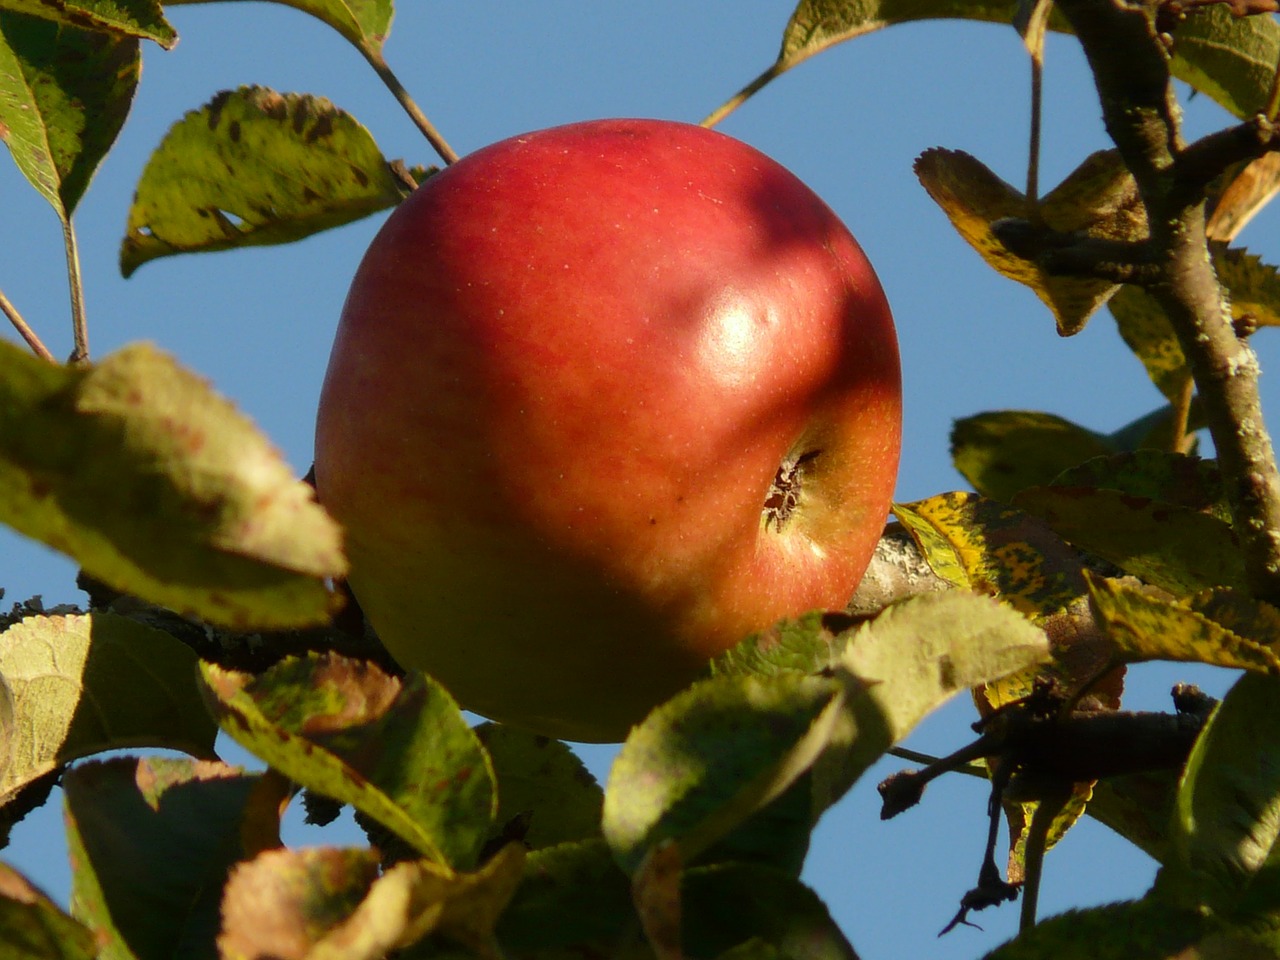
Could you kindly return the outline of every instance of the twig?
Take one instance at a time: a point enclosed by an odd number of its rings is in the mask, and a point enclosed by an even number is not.
[[[1163,278],[1159,267],[1151,261],[1151,251],[1146,241],[1126,241],[1095,237],[1080,233],[1061,233],[1042,224],[1019,218],[1005,218],[992,223],[992,234],[1011,252],[1024,259],[1031,260],[1051,275],[1090,277],[1121,283],[1144,285],[1154,284]]]
[[[1111,0],[1059,0],[1058,9],[1065,15],[1083,47],[1095,79],[1107,129],[1137,183],[1151,229],[1151,260],[1161,265],[1162,281],[1148,288],[1166,312],[1188,360],[1219,459],[1252,592],[1261,599],[1280,602],[1280,479],[1258,392],[1259,367],[1253,351],[1234,334],[1227,304],[1207,253],[1204,191],[1188,192],[1185,180],[1179,181],[1178,160],[1185,152],[1166,50],[1155,29],[1153,10],[1147,6],[1116,3]]]
[[[62,219],[71,306],[74,340],[73,352],[68,361],[73,364],[87,363],[89,358],[88,331],[77,238],[69,215]]]
[[[6,315],[19,334],[37,356],[51,362],[57,362],[53,355],[43,343],[33,329],[29,326],[11,301],[0,290],[0,311]]]
[[[361,46],[361,51],[376,73],[446,164],[451,164],[460,159],[458,155],[429,120],[402,84],[381,55],[374,49]]]
[[[1050,831],[1057,816],[1064,809],[1072,794],[1072,787],[1068,784],[1059,784],[1057,789],[1040,798],[1028,826],[1024,848],[1024,876],[1019,927],[1019,932],[1025,932],[1035,925],[1040,884],[1043,872],[1044,856],[1047,850]]]

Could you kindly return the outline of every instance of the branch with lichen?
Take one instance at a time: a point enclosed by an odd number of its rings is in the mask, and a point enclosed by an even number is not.
[[[1183,142],[1167,49],[1155,26],[1155,5],[1131,5],[1110,0],[1059,0],[1058,5],[1082,44],[1096,82],[1107,130],[1135,179],[1149,218],[1149,262],[1157,264],[1160,275],[1146,287],[1165,310],[1189,363],[1218,456],[1253,594],[1273,602],[1280,601],[1280,475],[1264,420],[1258,390],[1259,370],[1255,355],[1233,328],[1229,307],[1210,260],[1205,231],[1204,175],[1191,175],[1206,157]]]

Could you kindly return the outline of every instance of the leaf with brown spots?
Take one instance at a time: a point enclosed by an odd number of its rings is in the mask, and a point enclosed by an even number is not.
[[[1090,578],[1091,601],[1097,618],[1114,645],[1114,662],[1132,663],[1154,660],[1192,662],[1280,675],[1280,653],[1264,643],[1242,636],[1186,603],[1155,595],[1150,590],[1100,578]]]
[[[121,270],[126,277],[149,260],[185,252],[206,252],[247,246],[288,243],[397,205],[408,192],[365,128],[325,99],[305,94],[281,94],[259,86],[221,92],[201,110],[190,112],[171,129],[151,157],[138,184],[120,254]]]
[[[153,41],[166,49],[171,49],[177,44],[177,35],[172,26],[165,20],[160,0],[0,0],[0,8],[49,20],[64,26]]]
[[[122,592],[216,624],[248,629],[312,625],[326,621],[339,602],[324,581],[346,572],[339,528],[315,502],[314,491],[296,478],[263,435],[209,385],[148,344],[126,347],[91,367],[60,367],[40,360],[11,344],[0,342],[0,521],[71,556],[92,576]]]
[[[65,223],[69,221],[94,174],[116,140],[128,114],[138,82],[141,64],[138,38],[84,30],[10,9],[0,9],[0,137],[9,147],[17,166]],[[47,3],[23,3],[22,9],[51,6]]]
[[[1229,523],[1208,513],[1117,490],[1055,485],[1024,490],[1015,500],[1016,506],[1043,519],[1055,532],[1074,545],[1108,561],[1145,581],[1182,597],[1217,586],[1245,586],[1244,564]]]
[[[208,701],[223,729],[246,748],[301,785],[356,807],[438,864],[466,869],[474,866],[492,829],[497,805],[490,759],[449,694],[435,682],[417,673],[402,680],[387,675],[371,664],[335,655],[287,659],[258,677],[232,672],[206,663],[202,666]]]
[[[894,505],[894,514],[912,533],[934,571],[957,586],[997,597],[1032,619],[1059,612],[1085,593],[1081,557],[1041,520],[1021,510],[974,494],[960,492],[941,494],[915,503]]]

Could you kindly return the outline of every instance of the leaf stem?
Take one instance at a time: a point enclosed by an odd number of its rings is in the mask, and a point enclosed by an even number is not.
[[[1026,192],[1027,200],[1033,205],[1038,203],[1038,185],[1041,148],[1042,116],[1043,58],[1039,56],[1031,56],[1031,107],[1029,147]]]
[[[1038,902],[1038,896],[1043,869],[1044,856],[1048,846],[1049,836],[1054,820],[1065,807],[1073,792],[1070,784],[1059,784],[1059,789],[1051,791],[1049,795],[1041,798],[1034,811],[1029,825],[1024,851],[1024,876],[1020,913],[1019,932],[1024,933],[1035,925]]]
[[[1185,375],[1179,391],[1173,402],[1170,438],[1170,449],[1172,453],[1186,454],[1191,446],[1191,437],[1188,431],[1191,410],[1195,389],[1195,382],[1189,373]]]
[[[70,364],[82,364],[89,361],[88,331],[80,261],[76,236],[69,213],[62,219],[74,337],[74,345],[73,352],[69,360]]]
[[[362,44],[361,51],[374,70],[412,120],[446,164],[452,164],[458,160],[459,156],[437,130],[401,83],[379,52]]]
[[[0,291],[0,309],[10,321],[19,334],[36,355],[48,361],[57,363],[56,359],[33,330],[26,322],[17,309],[2,291]]]
[[[1229,308],[1207,252],[1205,190],[1179,176],[1179,159],[1185,151],[1167,53],[1154,24],[1154,7],[1103,0],[1059,0],[1058,9],[1066,16],[1083,47],[1095,79],[1107,129],[1137,183],[1151,229],[1151,262],[1161,265],[1161,280],[1148,288],[1164,309],[1188,360],[1226,484],[1252,594],[1263,600],[1280,601],[1280,479],[1258,392],[1259,367],[1255,353],[1233,330]]]
[[[782,70],[781,60],[771,66],[744,87],[736,94],[701,121],[700,125],[708,129],[714,127],[761,89],[781,74]]]

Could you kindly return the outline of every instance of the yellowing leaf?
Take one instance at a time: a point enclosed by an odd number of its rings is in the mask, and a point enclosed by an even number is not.
[[[396,205],[407,192],[367,131],[350,116],[322,98],[299,94],[281,94],[258,86],[223,92],[172,127],[149,161],[137,186],[119,259],[125,277],[149,260],[175,254],[290,242]]]
[[[1052,275],[1034,261],[1015,255],[994,235],[993,224],[1005,218],[1036,220],[1055,230],[1106,239],[1140,239],[1146,235],[1145,218],[1136,187],[1114,150],[1093,154],[1037,205],[966,153],[935,148],[924,153],[916,160],[915,171],[928,193],[942,208],[960,234],[1001,274],[1029,286],[1054,313],[1059,334],[1069,336],[1082,330],[1089,316],[1112,296],[1118,286],[1104,280]]]
[[[1233,318],[1240,320],[1248,318],[1256,326],[1280,326],[1280,274],[1275,267],[1264,263],[1260,258],[1242,249],[1222,249],[1215,252],[1214,263],[1220,280],[1227,290]]]
[[[1151,584],[1183,596],[1218,586],[1245,586],[1244,563],[1229,524],[1218,517],[1189,508],[1115,490],[1055,485],[1025,490],[1016,497],[1014,505],[1044,520],[1055,532],[1078,547],[1096,555]]]
[[[1081,562],[1077,554],[1039,520],[1025,512],[973,494],[947,493],[909,504],[894,505],[894,514],[914,536],[934,572],[958,586],[997,597],[1028,616],[1038,617],[1059,611],[1085,592]]]
[[[1271,152],[1249,162],[1231,179],[1214,204],[1206,228],[1209,240],[1224,243],[1231,243],[1250,221],[1280,190],[1280,154]]]
[[[216,624],[260,628],[299,626],[326,621],[337,601],[323,580],[345,573],[339,528],[315,502],[311,488],[297,480],[256,428],[204,382],[149,345],[128,346],[90,368],[59,367],[34,358],[10,343],[0,343],[0,521],[73,557],[89,574],[121,591]]]
[[[492,767],[485,752],[446,690],[418,673],[399,680],[366,663],[331,655],[285,660],[256,678],[202,663],[208,699],[223,729],[240,744],[298,783],[324,795],[353,805],[441,866],[467,868],[477,862],[483,842],[491,835],[496,804]]]
[[[1239,635],[1185,604],[1155,596],[1144,590],[1101,578],[1090,578],[1090,595],[1097,617],[1116,647],[1116,661],[1133,663],[1151,660],[1194,662],[1223,667],[1258,671],[1280,675],[1280,655],[1270,647]]]
[[[369,849],[310,848],[306,849],[268,851],[234,867],[227,882],[222,899],[222,928],[217,940],[221,960],[256,960],[269,956],[281,960],[307,960],[312,947],[356,911],[379,876],[379,853]]]
[[[0,634],[0,691],[7,692],[7,717],[0,717],[0,805],[22,787],[76,759],[107,750],[143,746],[173,748],[206,757],[212,756],[216,727],[200,701],[194,673],[196,658],[190,649],[169,634],[114,615],[99,613],[88,615],[27,618]]]
[[[1167,399],[1174,401],[1183,393],[1191,376],[1189,367],[1177,336],[1162,307],[1147,291],[1135,286],[1125,286],[1109,301],[1108,306],[1117,324],[1121,337],[1141,362],[1154,385]]]

